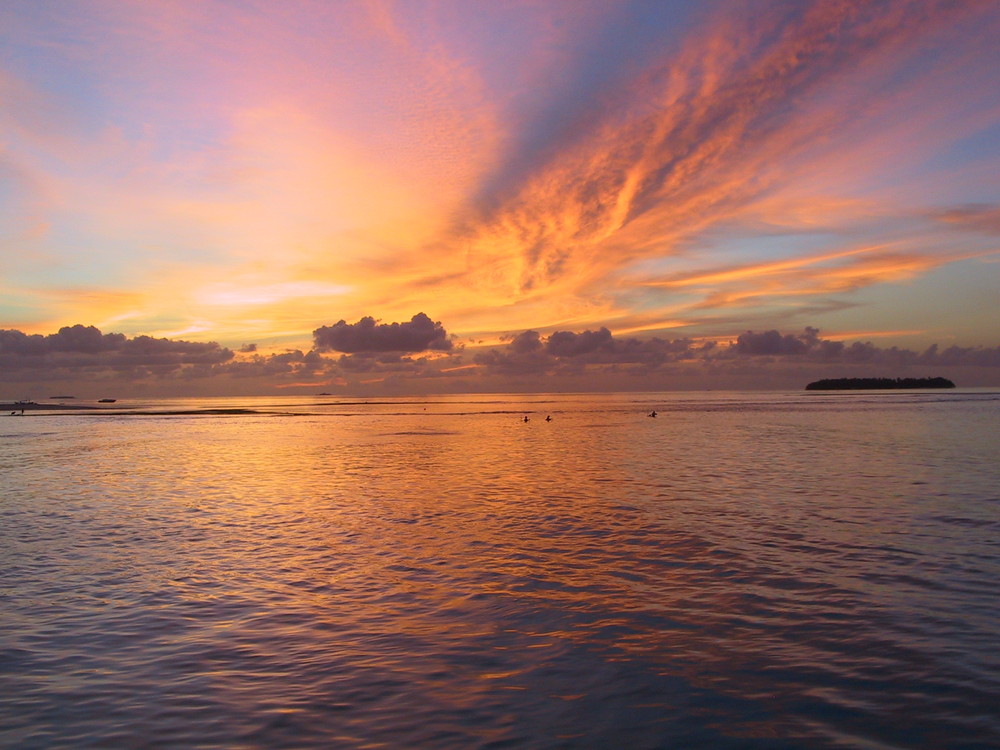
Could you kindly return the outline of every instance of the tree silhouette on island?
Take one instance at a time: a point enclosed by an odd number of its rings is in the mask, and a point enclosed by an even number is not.
[[[899,389],[927,389],[956,388],[955,383],[943,377],[934,377],[932,378],[851,378],[823,379],[806,384],[805,390],[876,390]]]

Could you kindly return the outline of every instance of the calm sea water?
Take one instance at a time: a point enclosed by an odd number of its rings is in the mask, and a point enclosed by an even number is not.
[[[1000,392],[953,391],[893,393],[681,394],[456,397],[363,403],[321,398],[118,402],[129,414],[37,413],[0,420],[0,741],[5,748],[989,748],[1000,745]]]

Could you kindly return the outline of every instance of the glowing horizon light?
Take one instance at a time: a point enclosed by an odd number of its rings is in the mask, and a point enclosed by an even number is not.
[[[200,289],[195,296],[197,301],[202,304],[220,306],[247,306],[268,305],[291,299],[295,300],[308,297],[335,297],[347,294],[352,290],[351,286],[309,281],[300,281],[269,284],[251,284],[245,285],[227,282],[214,283]]]

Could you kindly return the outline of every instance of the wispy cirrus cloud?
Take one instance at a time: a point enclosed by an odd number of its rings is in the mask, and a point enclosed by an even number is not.
[[[984,3],[884,3],[755,5],[752,25],[749,6],[727,7],[660,61],[655,61],[613,93],[595,101],[595,109],[573,133],[561,132],[538,163],[512,171],[519,180],[497,179],[448,238],[433,250],[451,253],[452,268],[463,275],[470,291],[454,296],[468,310],[476,298],[518,314],[520,307],[538,316],[532,302],[544,296],[555,311],[558,299],[580,322],[590,322],[594,295],[608,300],[600,314],[624,302],[617,290],[631,282],[620,271],[641,260],[694,255],[697,239],[720,228],[755,225],[763,206],[816,170],[830,172],[834,163],[855,171],[845,189],[857,190],[879,180],[871,168],[829,145],[841,143],[840,131],[853,130],[868,116],[883,117],[886,98],[913,96],[891,88],[893,74],[909,83],[908,66],[915,65],[922,47],[945,29],[977,18],[996,26],[996,18]],[[910,241],[924,227],[903,221],[915,210],[841,193],[846,183],[833,181],[830,194],[815,198],[829,206],[823,215],[784,217],[785,230],[857,232],[861,224],[877,224],[877,234]],[[800,294],[826,294],[904,279],[981,252],[939,254],[933,246],[915,247],[912,242],[904,253],[873,253],[833,268],[827,281],[798,289]],[[860,140],[881,144],[883,159],[900,158],[885,133],[866,132]],[[775,293],[773,284],[740,295],[741,302]],[[874,77],[881,85],[862,89],[862,81]],[[757,279],[778,273],[763,274],[766,264],[757,264]],[[720,307],[736,297],[715,296]],[[737,265],[730,273],[747,273]]]
[[[650,278],[637,282],[641,285],[686,292],[699,298],[686,305],[685,310],[715,309],[720,310],[749,305],[763,297],[775,300],[784,298],[811,297],[849,292],[877,284],[905,281],[940,266],[964,260],[978,260],[1000,255],[1000,249],[971,252],[930,252],[914,249],[910,243],[899,242],[851,249],[796,256],[775,261],[741,265],[731,265],[710,269],[684,271],[660,278]]]

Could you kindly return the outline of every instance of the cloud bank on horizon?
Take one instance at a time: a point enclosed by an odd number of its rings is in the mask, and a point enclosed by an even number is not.
[[[596,369],[661,373],[678,363],[754,361],[765,384],[767,357],[845,363],[991,365],[1000,330],[1000,93],[993,80],[1000,63],[1000,6],[984,0],[929,0],[657,3],[586,0],[576,3],[284,3],[43,1],[0,6],[0,138],[0,328],[8,329],[0,355],[5,380],[23,372],[34,357],[126,374],[141,346],[177,346],[154,372],[276,378],[276,384],[433,378],[576,377]],[[78,352],[62,339],[81,331],[97,331],[106,349]]]
[[[849,344],[820,337],[818,329],[807,327],[801,334],[745,331],[730,341],[614,336],[607,328],[579,331],[559,330],[546,335],[527,329],[494,346],[456,345],[442,324],[419,312],[408,323],[382,323],[368,316],[351,325],[343,321],[314,330],[313,347],[265,354],[249,343],[236,352],[215,342],[195,342],[109,333],[79,324],[45,335],[0,329],[0,387],[37,387],[40,383],[82,385],[88,390],[113,388],[150,393],[198,392],[210,380],[219,393],[338,387],[346,395],[374,390],[390,394],[445,391],[537,390],[544,384],[592,390],[652,390],[671,387],[748,386],[763,377],[773,387],[801,387],[803,378],[848,373],[888,376],[946,373],[964,385],[992,383],[1000,369],[1000,348],[931,345],[921,352],[858,341]]]

